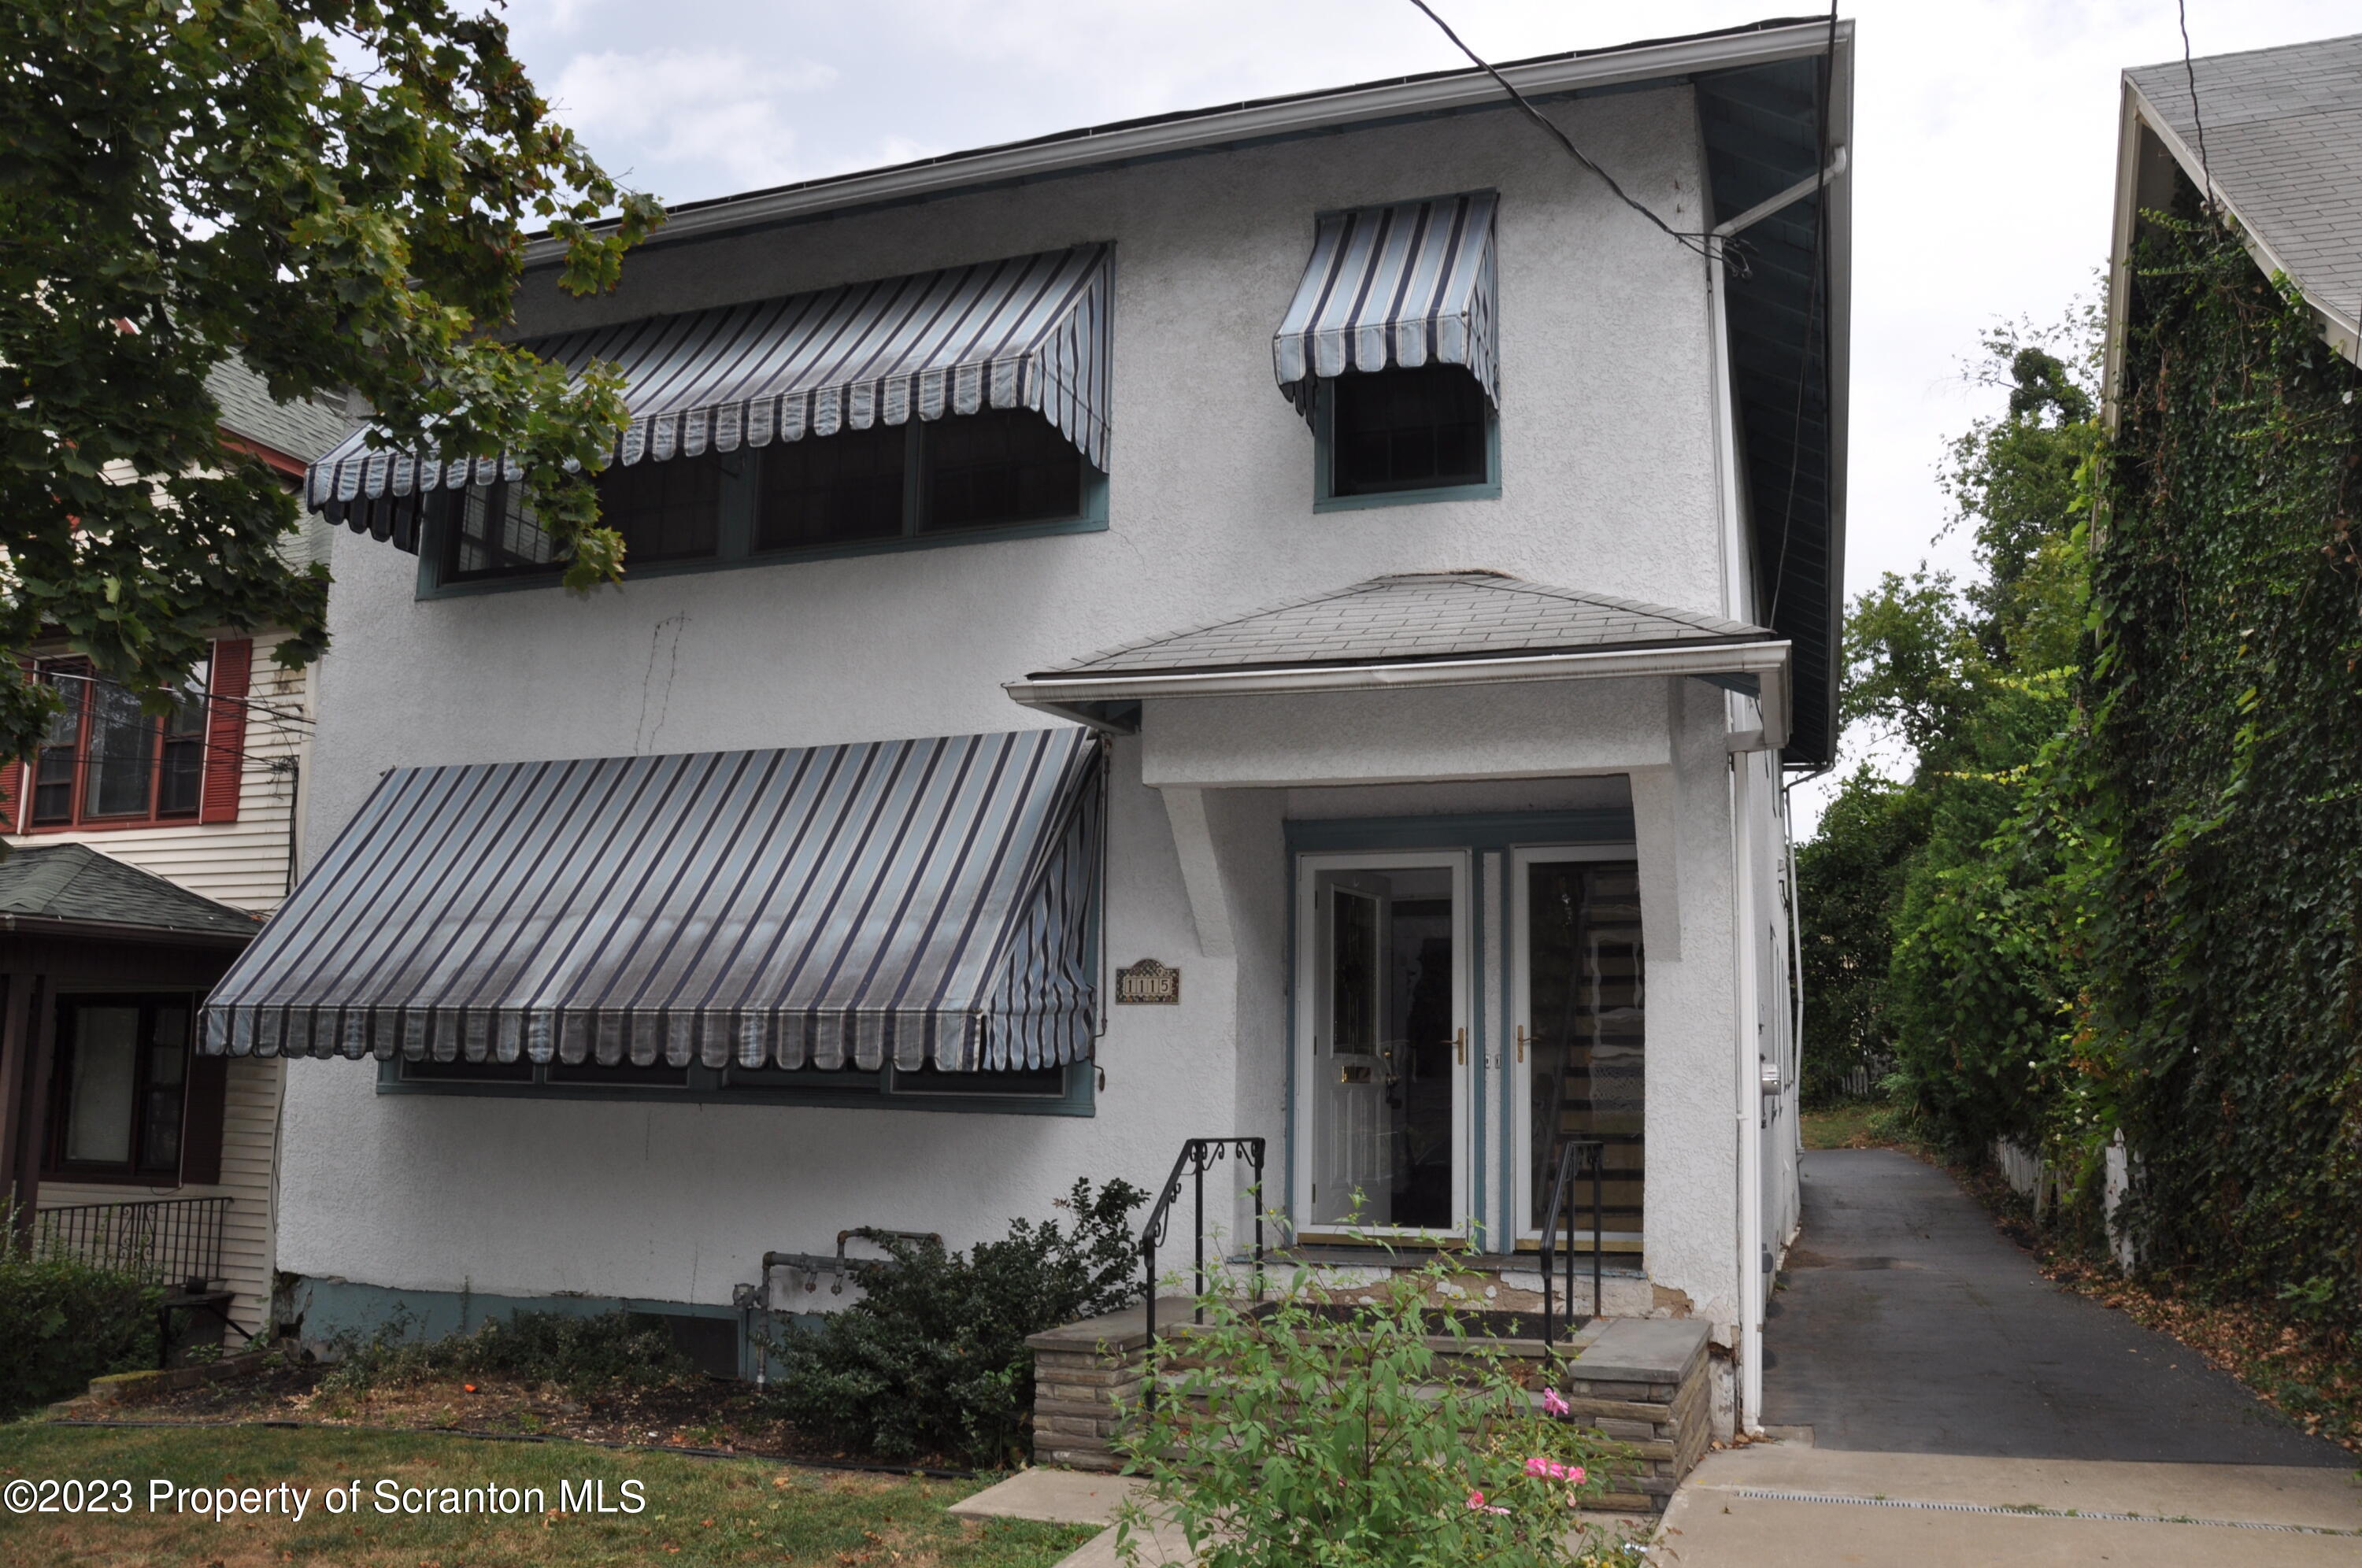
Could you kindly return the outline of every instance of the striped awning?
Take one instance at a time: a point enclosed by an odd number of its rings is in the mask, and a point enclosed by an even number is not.
[[[1317,381],[1347,373],[1443,363],[1466,366],[1494,402],[1498,403],[1495,221],[1497,197],[1489,191],[1322,215],[1317,221],[1313,250],[1273,344],[1279,387],[1309,418]]]
[[[1082,729],[1057,729],[795,749],[408,768],[392,772],[207,999],[203,1050],[213,1055],[732,1066],[1000,1069],[1051,1066],[1089,1056],[1096,1003],[1091,931],[1103,804],[1098,748]]]
[[[604,361],[623,370],[633,422],[619,440],[614,460],[626,464],[739,448],[991,408],[1041,412],[1098,468],[1107,467],[1112,246],[1096,245],[529,339],[524,345],[544,359],[577,369]],[[310,467],[307,503],[361,528],[376,500],[491,481],[503,473],[501,458],[441,463],[431,457],[372,449],[361,430]]]

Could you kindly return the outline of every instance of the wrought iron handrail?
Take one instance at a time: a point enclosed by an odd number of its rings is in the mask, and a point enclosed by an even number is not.
[[[1247,1162],[1254,1175],[1249,1189],[1254,1204],[1253,1252],[1255,1299],[1261,1300],[1264,1286],[1264,1231],[1262,1194],[1266,1143],[1263,1137],[1236,1136],[1187,1140],[1144,1223],[1139,1246],[1144,1267],[1145,1334],[1152,1348],[1157,1340],[1157,1251],[1167,1236],[1173,1208],[1180,1197],[1185,1177],[1194,1177],[1196,1213],[1194,1245],[1195,1296],[1202,1298],[1206,1290],[1205,1236],[1205,1175],[1215,1162],[1235,1156]],[[1144,1393],[1147,1404],[1153,1408],[1156,1388],[1153,1375]],[[1202,1304],[1193,1310],[1194,1320],[1203,1322]]]
[[[1573,1217],[1569,1198],[1573,1185],[1587,1165],[1592,1181],[1592,1250],[1593,1318],[1602,1315],[1602,1289],[1604,1143],[1594,1140],[1569,1140],[1562,1145],[1558,1169],[1551,1188],[1541,1229],[1540,1260],[1543,1288],[1542,1339],[1546,1351],[1554,1347],[1553,1256],[1563,1213],[1570,1242],[1564,1252],[1566,1300],[1571,1309],[1574,1288]]]
[[[191,1280],[215,1281],[223,1278],[221,1254],[229,1196],[66,1206],[40,1209],[35,1216],[31,1252],[39,1258],[66,1258],[134,1275],[149,1283],[177,1286]]]

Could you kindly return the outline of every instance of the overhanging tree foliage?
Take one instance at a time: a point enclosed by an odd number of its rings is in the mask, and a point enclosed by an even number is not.
[[[621,538],[601,525],[587,471],[602,465],[626,416],[612,373],[578,380],[488,336],[509,319],[530,226],[566,244],[562,285],[579,294],[613,286],[624,250],[661,216],[651,198],[620,192],[535,94],[496,17],[461,14],[436,0],[18,0],[0,15],[0,657],[61,635],[107,679],[159,694],[185,677],[215,628],[286,627],[277,657],[300,665],[324,647],[326,574],[290,569],[273,547],[299,521],[296,502],[259,462],[222,447],[206,372],[235,356],[265,379],[275,398],[357,391],[394,444],[462,457],[507,452],[522,468],[540,520],[572,555],[568,585],[585,589],[619,574]],[[0,679],[0,756],[23,756],[38,741],[52,697],[45,688]]]

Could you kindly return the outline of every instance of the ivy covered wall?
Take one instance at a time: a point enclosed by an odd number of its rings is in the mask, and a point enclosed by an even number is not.
[[[2070,1046],[2088,1098],[2107,1102],[2145,1166],[2130,1220],[2148,1261],[2208,1288],[2269,1299],[2339,1335],[2362,1331],[2362,375],[2323,344],[2316,319],[2291,290],[2264,275],[2228,229],[2193,212],[2151,221],[2136,257],[2115,438],[2100,475],[2103,504],[2091,541],[2091,623],[2080,692],[2086,727],[2060,793],[2084,829],[2090,877],[2070,922],[2084,1000]]]

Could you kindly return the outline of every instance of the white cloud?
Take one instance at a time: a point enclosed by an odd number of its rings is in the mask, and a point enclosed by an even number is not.
[[[617,175],[666,194],[664,175],[672,166],[690,165],[698,186],[750,187],[780,182],[795,173],[798,135],[788,116],[788,100],[826,89],[837,80],[833,67],[797,60],[771,65],[744,51],[663,50],[641,53],[612,51],[573,56],[544,90],[559,118],[579,132]]]

